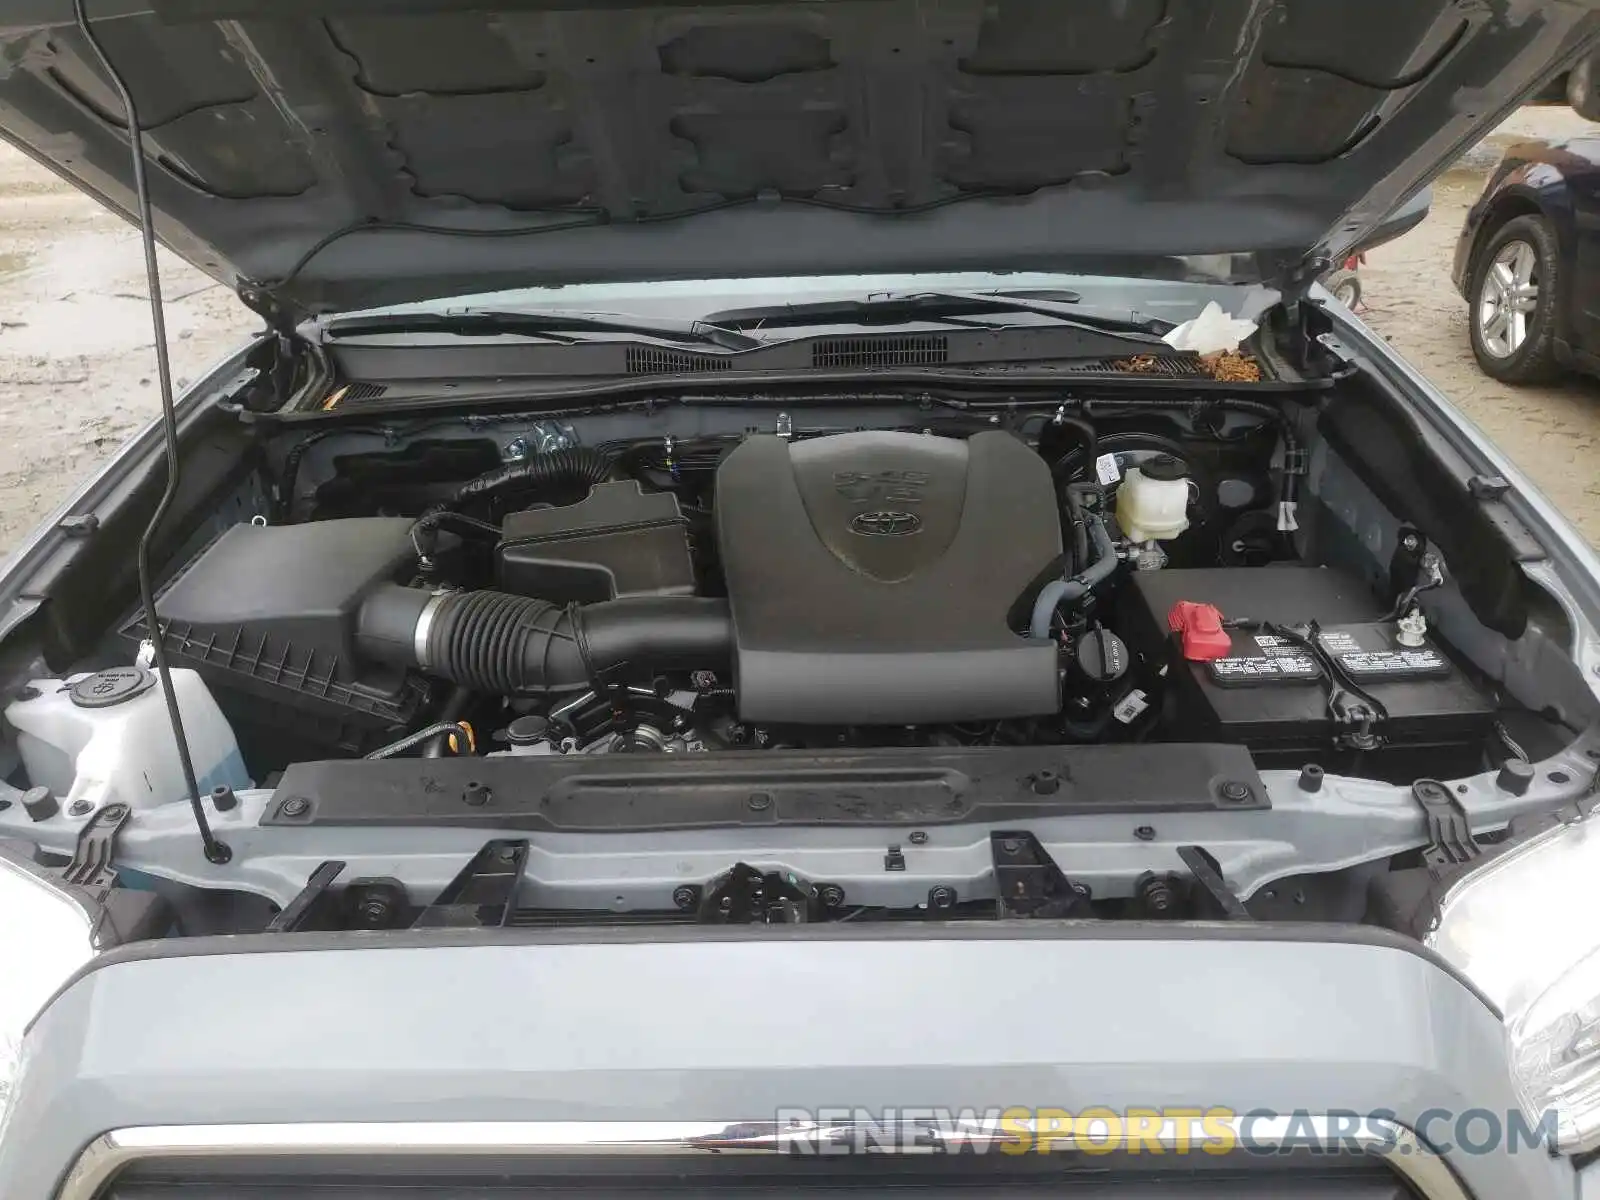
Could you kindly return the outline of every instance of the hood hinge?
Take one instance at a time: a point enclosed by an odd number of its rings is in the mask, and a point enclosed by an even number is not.
[[[1333,259],[1327,254],[1319,251],[1311,254],[1293,263],[1285,263],[1273,284],[1282,295],[1281,303],[1294,321],[1298,318],[1297,306],[1305,297],[1313,283],[1330,269]]]
[[[236,288],[236,293],[244,305],[262,317],[270,327],[281,335],[294,337],[298,318],[295,314],[278,303],[270,290],[265,286],[250,280],[240,279]]]

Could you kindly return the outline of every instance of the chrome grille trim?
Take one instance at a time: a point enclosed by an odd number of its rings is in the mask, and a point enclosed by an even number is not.
[[[766,1122],[410,1122],[257,1124],[130,1127],[107,1132],[90,1143],[76,1160],[57,1194],[57,1200],[95,1200],[120,1172],[139,1161],[286,1155],[333,1158],[356,1155],[441,1156],[661,1155],[790,1153],[798,1148],[854,1143],[858,1132],[849,1126],[795,1126]],[[1401,1124],[1368,1118],[1357,1133],[1349,1133],[1328,1117],[1252,1119],[1249,1134],[1255,1146],[1284,1145],[1311,1134],[1320,1140],[1354,1142],[1362,1152],[1381,1159],[1424,1200],[1472,1200],[1448,1163]],[[930,1153],[980,1140],[991,1148],[1008,1136],[991,1128],[962,1133],[929,1125],[909,1127],[922,1143],[912,1147],[910,1136],[893,1139],[902,1148]],[[1175,1149],[1180,1145],[1176,1123],[1169,1120],[1158,1137],[1164,1147]],[[1053,1132],[1050,1136],[1068,1149],[1071,1140]],[[1244,1118],[1230,1122],[1236,1134],[1243,1132]],[[1183,1144],[1189,1144],[1191,1130],[1182,1131]]]

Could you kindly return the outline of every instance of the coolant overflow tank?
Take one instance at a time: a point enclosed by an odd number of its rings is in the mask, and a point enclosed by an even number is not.
[[[186,799],[186,787],[160,683],[153,673],[137,666],[106,670],[65,680],[45,679],[32,681],[4,708],[5,719],[17,732],[17,747],[32,785],[50,788],[68,813],[77,801],[80,812],[91,812],[108,803],[123,802],[136,809]],[[223,783],[238,790],[251,784],[231,727],[199,675],[191,669],[174,669],[170,672],[201,793]]]
[[[1125,536],[1135,543],[1173,539],[1188,529],[1187,511],[1189,494],[1189,483],[1186,465],[1176,457],[1162,454],[1149,459],[1127,472],[1117,491],[1116,518]]]

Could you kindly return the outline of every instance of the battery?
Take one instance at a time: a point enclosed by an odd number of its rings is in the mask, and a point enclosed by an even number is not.
[[[1245,743],[1253,749],[1316,751],[1349,729],[1340,726],[1328,706],[1333,684],[1353,683],[1382,706],[1385,714],[1373,728],[1389,745],[1413,747],[1471,744],[1491,729],[1496,705],[1443,649],[1427,637],[1418,647],[1399,644],[1397,626],[1361,580],[1329,568],[1277,566],[1137,572],[1125,592],[1120,622],[1150,687],[1167,691],[1168,736],[1178,740],[1216,740]],[[1188,662],[1168,629],[1167,615],[1179,600],[1214,605],[1229,623],[1230,647],[1226,655],[1207,662]],[[1319,629],[1315,653],[1304,635],[1313,620]],[[1333,680],[1323,662],[1334,662],[1343,681]]]

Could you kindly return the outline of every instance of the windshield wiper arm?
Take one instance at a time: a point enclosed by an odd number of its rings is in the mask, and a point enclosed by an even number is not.
[[[685,343],[712,345],[731,351],[749,350],[767,344],[756,338],[701,320],[641,319],[627,316],[575,312],[499,310],[466,308],[431,311],[379,313],[332,318],[323,324],[323,335],[334,338],[382,332],[445,332],[468,336],[492,336],[498,334],[520,334],[553,338],[590,333],[632,334]]]
[[[1079,307],[1076,303],[1000,294],[933,291],[724,311],[706,315],[704,320],[729,330],[751,327],[837,323],[882,324],[920,320],[943,321],[965,315],[1009,312],[1042,315],[1053,318],[1060,324],[1146,345],[1165,345],[1160,336],[1174,326],[1154,318],[1142,318],[1130,310],[1127,316]],[[1057,291],[1056,296],[1075,294]]]

